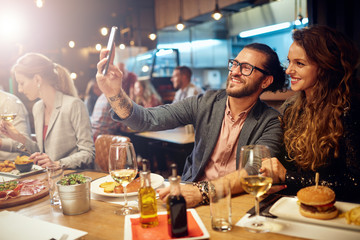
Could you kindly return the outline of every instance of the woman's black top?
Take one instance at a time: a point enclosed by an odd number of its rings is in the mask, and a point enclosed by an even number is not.
[[[348,112],[343,115],[343,122],[344,132],[339,144],[340,144],[339,158],[335,158],[329,159],[326,165],[316,170],[319,174],[319,185],[324,185],[329,187],[335,191],[337,200],[341,201],[360,202],[360,107],[351,105],[353,106]],[[287,169],[285,180],[287,187],[282,193],[287,194],[296,195],[297,191],[302,188],[308,186],[315,185],[315,171],[306,171],[297,166],[296,165],[295,161],[287,162],[288,157],[284,157],[286,159],[280,160]],[[358,103],[353,104],[357,105]]]

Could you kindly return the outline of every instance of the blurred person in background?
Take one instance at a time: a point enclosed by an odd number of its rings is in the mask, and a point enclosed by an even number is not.
[[[173,101],[173,103],[179,101],[188,97],[197,95],[204,92],[203,91],[203,90],[192,83],[191,82],[192,73],[191,69],[185,66],[179,66],[174,69],[171,79],[172,84],[173,82],[173,86],[176,91]]]
[[[18,97],[14,95],[1,90],[0,91],[0,110],[2,115],[5,108],[14,111],[11,113],[16,113],[16,118],[12,121],[12,125],[23,135],[30,138],[31,134],[30,126],[29,121],[29,116],[25,106]],[[17,156],[27,154],[20,150],[21,146],[18,142],[0,133],[0,160],[14,160]],[[2,118],[0,121],[4,121]]]
[[[18,90],[26,96],[29,100],[41,99],[34,104],[33,111],[36,138],[37,143],[27,136],[22,134],[10,123],[2,121],[0,125],[0,129],[1,133],[14,140],[22,144],[22,148],[32,152],[30,159],[33,159],[35,164],[45,168],[51,165],[62,166],[66,168],[88,168],[92,167],[95,155],[95,149],[92,137],[90,121],[86,107],[83,101],[79,98],[73,81],[67,69],[55,63],[45,56],[37,53],[28,53],[18,59],[12,70],[18,85]]]
[[[139,80],[135,82],[133,92],[134,98],[134,102],[146,108],[150,107],[154,107],[162,104],[161,98],[156,91],[149,81],[146,80],[140,81]]]
[[[356,68],[359,64],[359,52],[355,44],[343,34],[326,26],[315,26],[294,31],[293,36],[294,41],[290,47],[288,55],[289,66],[285,72],[291,76],[291,89],[298,93],[284,103],[284,113],[282,119],[282,124],[284,131],[284,140],[286,152],[282,158],[272,160],[274,173],[279,180],[287,185],[286,192],[293,195],[301,188],[316,184],[314,175],[319,172],[319,180],[318,184],[328,186],[335,191],[337,199],[345,201],[360,202],[360,107],[359,80],[356,76]]]
[[[89,116],[91,116],[96,102],[98,98],[101,94],[101,90],[100,90],[96,81],[97,80],[91,79],[93,80],[90,80],[87,86],[85,93],[84,101],[86,106],[88,110]]]

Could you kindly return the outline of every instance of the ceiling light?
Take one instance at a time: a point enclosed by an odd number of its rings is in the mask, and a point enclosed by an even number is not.
[[[185,27],[184,23],[183,22],[181,16],[179,19],[179,22],[176,26],[176,28],[178,31],[182,31]]]
[[[150,35],[148,36],[150,40],[154,41],[157,37],[158,36],[154,33],[150,33],[152,34],[148,34]]]
[[[74,48],[75,46],[75,42],[73,41],[69,41],[68,45],[70,48]]]
[[[219,8],[218,3],[216,3],[215,8],[215,9],[212,14],[213,15],[211,15],[213,19],[218,20],[222,18],[222,14]]]
[[[122,43],[119,45],[119,48],[123,50],[124,49],[126,48],[126,45]]]
[[[95,49],[98,51],[100,51],[102,47],[101,44],[100,45],[99,43],[95,45]]]
[[[106,36],[108,33],[108,28],[106,27],[102,27],[100,30],[102,36]]]
[[[182,31],[185,27],[185,26],[182,19],[183,5],[183,4],[182,0],[180,0],[180,4],[179,9],[180,13],[178,25],[177,23],[176,28],[178,31]]]
[[[242,38],[250,37],[262,34],[267,33],[284,29],[288,28],[292,25],[291,24],[290,22],[286,22],[278,24],[272,25],[271,25],[264,27],[263,27],[241,32],[239,35]]]
[[[38,8],[42,8],[44,6],[45,0],[35,0],[35,3]]]

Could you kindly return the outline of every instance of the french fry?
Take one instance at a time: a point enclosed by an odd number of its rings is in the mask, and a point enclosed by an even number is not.
[[[351,210],[341,214],[339,217],[345,217],[348,224],[350,224],[354,223],[356,225],[360,225],[360,206],[352,209]]]

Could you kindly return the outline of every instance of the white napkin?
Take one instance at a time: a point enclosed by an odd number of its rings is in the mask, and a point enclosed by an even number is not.
[[[337,228],[332,228],[324,226],[313,224],[302,223],[294,221],[278,219],[266,218],[267,221],[274,226],[273,230],[271,232],[292,236],[304,238],[324,240],[337,240],[341,239],[352,240],[359,240],[360,235],[360,231],[356,231],[348,230]],[[254,218],[249,218],[250,214],[247,214],[237,222],[236,225],[237,226],[243,227],[243,224],[250,220]]]
[[[32,218],[13,212],[5,211],[0,212],[0,217],[1,239],[23,240],[24,239],[48,240],[53,238],[54,239],[59,240],[64,234],[68,235],[67,240],[81,238],[79,237],[86,236],[87,232],[82,231],[71,228]]]

